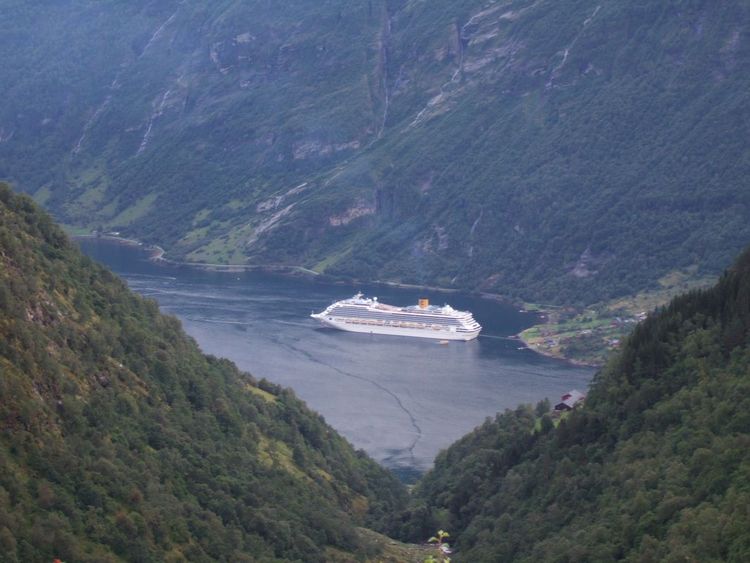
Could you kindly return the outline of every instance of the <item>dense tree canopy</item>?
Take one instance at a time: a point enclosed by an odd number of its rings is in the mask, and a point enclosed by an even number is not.
[[[370,548],[355,535],[354,525],[380,526],[403,499],[404,491],[394,477],[351,446],[289,391],[239,372],[231,362],[202,355],[195,343],[183,333],[177,320],[160,314],[155,303],[132,294],[117,278],[82,255],[28,197],[14,195],[0,183],[0,554],[2,561],[113,561],[121,559],[143,561],[326,561],[328,549],[364,555]]]
[[[748,249],[713,289],[693,292],[680,297],[637,327],[624,347],[597,376],[584,405],[555,426],[545,413],[548,406],[522,407],[497,416],[440,454],[433,471],[419,483],[411,509],[403,515],[401,534],[418,539],[439,526],[451,531],[459,549],[456,561],[498,561],[747,561],[750,557],[750,253]]]

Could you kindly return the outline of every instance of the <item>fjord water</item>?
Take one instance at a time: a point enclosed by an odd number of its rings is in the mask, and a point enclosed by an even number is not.
[[[534,322],[535,317],[504,304],[471,296],[378,286],[346,286],[259,273],[217,273],[150,263],[142,249],[101,240],[80,240],[82,250],[120,275],[134,291],[157,300],[162,310],[180,318],[185,329],[206,353],[228,358],[244,370],[291,388],[346,438],[386,466],[403,473],[428,469],[437,453],[489,417],[521,403],[534,403],[546,397],[553,401],[572,388],[585,390],[594,371],[540,356],[508,338]],[[334,301],[349,297],[359,290],[386,303],[408,306],[424,295],[437,305],[448,301],[454,308],[471,310],[484,329],[479,340],[441,344],[434,340],[349,333],[321,327],[308,316]]]

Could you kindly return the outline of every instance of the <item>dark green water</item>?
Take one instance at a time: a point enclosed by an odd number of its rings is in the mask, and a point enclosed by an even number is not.
[[[122,276],[134,291],[157,300],[164,312],[176,315],[205,352],[233,360],[244,370],[289,387],[354,444],[385,465],[401,472],[429,468],[437,452],[482,422],[488,416],[521,403],[533,403],[548,396],[552,401],[573,387],[585,391],[594,371],[542,357],[507,338],[534,323],[535,317],[510,306],[469,296],[362,285],[352,287],[257,273],[227,274],[150,264],[140,249],[104,241],[84,240],[80,245],[86,253]],[[447,302],[455,308],[471,310],[484,329],[476,341],[441,344],[431,340],[343,332],[319,327],[308,315],[359,290],[392,305],[408,305],[425,295],[438,305]]]

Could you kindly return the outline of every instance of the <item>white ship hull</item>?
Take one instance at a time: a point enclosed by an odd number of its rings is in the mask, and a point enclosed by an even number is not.
[[[478,330],[470,332],[456,332],[442,328],[438,330],[431,328],[408,328],[346,322],[342,320],[324,318],[313,316],[324,325],[341,330],[352,332],[399,336],[405,336],[443,340],[451,340],[468,341],[477,338],[480,331]]]
[[[419,299],[419,306],[397,307],[380,303],[376,297],[366,298],[359,292],[354,297],[333,303],[320,313],[312,313],[311,317],[330,327],[346,331],[363,333],[413,337],[434,339],[467,341],[477,338],[481,330],[481,325],[475,321],[471,313],[466,311],[458,311],[446,304],[442,307],[430,306],[427,299]]]

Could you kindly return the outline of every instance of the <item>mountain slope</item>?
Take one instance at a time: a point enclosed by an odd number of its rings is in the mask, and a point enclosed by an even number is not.
[[[750,398],[750,251],[746,251],[713,289],[685,294],[638,326],[623,349],[596,378],[583,407],[561,421],[556,429],[541,408],[520,407],[490,420],[437,457],[434,471],[425,477],[415,492],[415,503],[403,519],[405,535],[424,536],[437,526],[447,528],[457,540],[458,561],[746,561],[750,555]]]
[[[50,561],[54,556],[70,561],[210,561],[325,561],[329,550],[365,556],[371,548],[356,536],[354,525],[376,525],[402,501],[404,491],[393,477],[351,446],[289,391],[241,373],[230,362],[202,355],[194,342],[183,333],[176,319],[159,315],[156,304],[132,294],[118,279],[83,256],[34,204],[0,184],[0,537],[4,561]]]
[[[587,302],[644,289],[675,269],[697,276],[719,273],[750,239],[748,122],[750,12],[744,2],[634,2],[565,0],[461,1],[372,0],[367,2],[286,2],[154,3],[142,0],[121,6],[65,1],[41,8],[11,2],[1,18],[0,52],[14,63],[2,71],[0,93],[6,103],[0,114],[0,176],[10,177],[67,223],[116,230],[165,246],[171,257],[196,261],[303,265],[336,275],[386,279],[495,291],[534,301]]]

